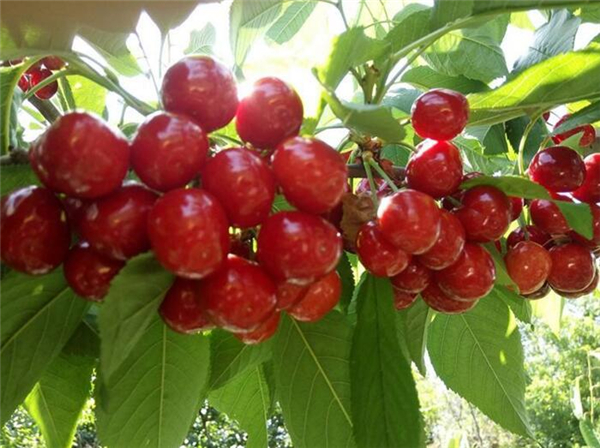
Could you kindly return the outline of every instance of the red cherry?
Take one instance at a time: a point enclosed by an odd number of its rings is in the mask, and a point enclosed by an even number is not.
[[[600,204],[589,204],[592,213],[593,223],[593,235],[592,239],[588,239],[579,234],[575,232],[571,232],[570,234],[575,241],[590,248],[594,249],[600,246]]]
[[[580,126],[576,127],[568,131],[552,136],[552,139],[555,144],[559,144],[570,137],[579,133],[583,133],[579,141],[579,146],[584,147],[592,145],[596,137],[595,129],[591,124],[587,124]],[[566,114],[559,120],[558,120],[554,126],[554,129],[556,129],[564,122],[570,117],[570,114]]]
[[[333,209],[340,201],[347,188],[347,167],[339,153],[322,141],[312,138],[293,137],[282,142],[273,154],[272,163],[273,172],[287,200],[299,209],[308,213],[321,214]]]
[[[419,293],[425,289],[428,286],[432,279],[432,272],[420,263],[417,259],[413,259],[409,264],[406,269],[399,274],[391,278],[391,282],[393,287],[402,291],[412,293]]]
[[[336,271],[333,271],[309,286],[304,296],[299,303],[287,310],[288,314],[297,320],[307,322],[314,322],[319,320],[332,310],[339,301],[342,289],[341,279]]]
[[[91,201],[83,200],[78,198],[68,197],[64,197],[62,200],[62,205],[65,210],[67,215],[67,219],[72,232],[78,234],[80,233],[80,223],[84,216],[86,212],[86,208]]]
[[[402,250],[394,246],[385,239],[376,222],[372,221],[364,224],[360,229],[357,235],[356,244],[356,249],[358,257],[365,268],[374,275],[380,277],[391,277],[400,273],[408,266],[411,256]]]
[[[548,122],[548,119],[549,121],[551,115],[550,111],[549,111],[542,113],[542,116],[544,120],[544,121]]]
[[[529,300],[537,300],[545,297],[549,294],[551,289],[549,284],[546,281],[542,287],[532,293],[528,294],[523,294],[522,297]]]
[[[511,232],[507,238],[507,246],[509,249],[513,247],[518,243],[524,241],[531,241],[545,247],[545,246],[553,240],[550,235],[542,230],[538,227],[530,225],[527,225],[525,229],[522,227],[516,229]]]
[[[531,180],[543,186],[553,192],[567,192],[575,190],[583,184],[586,174],[586,167],[580,155],[575,151],[567,147],[559,146],[554,146],[538,152],[534,157],[529,166],[528,171]]]
[[[170,67],[165,74],[162,85],[162,102],[165,110],[186,115],[198,123],[202,128],[207,133],[226,126],[234,117],[238,106],[237,90],[232,73],[222,64],[207,56],[189,56],[182,59]]]
[[[555,290],[556,293],[564,298],[573,299],[579,298],[593,293],[597,290],[599,283],[599,273],[597,268],[595,272],[594,278],[588,287],[580,291],[574,292],[564,292],[566,291]]]
[[[451,298],[455,300],[464,300],[469,301],[478,299],[487,295],[493,289],[496,274],[495,265],[493,260],[489,253],[482,247],[476,244],[467,242],[462,253],[457,262],[445,269],[434,273],[434,278],[440,288]]]
[[[511,205],[509,199],[502,191],[490,186],[476,186],[465,192],[462,202],[462,207],[455,212],[457,217],[465,228],[467,240],[478,242],[486,242],[498,240],[505,234],[509,227],[511,220]]]
[[[456,216],[445,210],[441,210],[440,233],[434,245],[426,252],[418,256],[419,262],[426,267],[433,270],[440,270],[445,268],[456,262],[462,251],[465,243],[466,237],[464,228]]]
[[[548,200],[536,199],[531,202],[529,207],[531,219],[534,224],[543,231],[551,235],[562,234],[568,233],[571,229],[566,219],[556,204]],[[569,198],[563,197],[559,199],[571,202]]]
[[[119,188],[127,172],[129,164],[129,144],[122,134],[118,133],[108,126],[101,119],[83,112],[72,112],[58,118],[31,147],[29,155],[32,167],[42,182],[50,189],[71,196],[83,198],[97,198],[108,194]]]
[[[124,266],[125,262],[111,258],[94,250],[86,242],[81,242],[70,250],[64,262],[63,270],[65,278],[73,291],[82,298],[92,301],[102,301],[109,291],[110,285],[112,280]]]
[[[573,192],[573,196],[581,201],[591,203],[600,202],[600,153],[589,154],[584,160],[584,162],[586,169],[586,175],[583,185]]]
[[[152,189],[160,191],[167,191],[184,186],[198,176],[207,156],[209,148],[209,143],[206,135],[202,129],[187,117],[163,112],[157,112],[146,119],[139,127],[131,145],[131,161],[132,167],[141,180]]]
[[[291,211],[277,213],[268,218],[262,225],[258,238],[258,247],[257,256],[260,263],[270,275],[278,281],[287,280],[297,284],[304,285],[311,283],[335,269],[341,255],[342,247],[342,240],[340,235],[331,224],[319,217],[300,212]]]
[[[66,64],[64,60],[57,56],[46,56],[48,57],[44,57],[41,61],[44,66],[48,69],[54,71],[60,70],[60,69],[64,68]]]
[[[82,237],[93,248],[99,252],[116,259],[125,260],[150,249],[150,243],[147,232],[147,220],[150,211],[158,197],[155,193],[138,184],[129,184],[112,194],[96,200],[89,203],[79,224],[79,230]]]
[[[593,280],[595,273],[594,257],[591,251],[583,246],[575,243],[569,243],[553,247],[549,251],[552,261],[552,267],[548,280],[549,284],[553,289],[568,292],[575,292],[580,291],[588,287]]]
[[[452,143],[445,141],[426,140],[417,145],[417,152],[412,155],[406,167],[406,176],[408,187],[425,193],[435,198],[440,198],[452,194],[457,190],[461,183],[463,175],[463,167],[461,157],[459,151]]]
[[[200,287],[200,295],[204,299],[207,313],[215,324],[227,330],[234,332],[249,332],[255,330],[272,315],[276,305],[276,287],[268,276],[257,264],[230,254],[221,268],[215,273],[202,281]]]
[[[441,213],[435,202],[430,196],[415,190],[406,189],[384,198],[381,202],[377,212],[379,227],[385,238],[398,247],[411,254],[421,254],[432,248],[439,236],[441,224]]]
[[[252,241],[242,240],[239,236],[230,235],[230,248],[229,253],[233,254],[246,259],[251,259],[253,254],[252,247]]]
[[[30,76],[26,71],[19,79],[18,84],[18,86],[23,92],[27,92],[31,87],[31,81]]]
[[[191,334],[212,329],[214,326],[207,315],[203,297],[200,293],[200,282],[196,280],[192,280],[183,278],[176,278],[172,285],[166,294],[159,308],[159,313],[164,322],[175,332],[186,334]]]
[[[0,225],[0,248],[2,262],[11,268],[32,275],[38,275],[47,274],[61,264],[66,257],[70,242],[70,234],[65,212],[59,200],[48,189],[37,187],[25,187],[2,197],[0,208],[1,212]]]
[[[249,95],[241,100],[238,107],[236,117],[236,128],[239,136],[244,142],[248,142],[259,148],[274,148],[286,138],[298,135],[303,119],[303,107],[301,99],[293,88],[283,81],[274,77],[266,77],[255,82]]]
[[[283,281],[285,282],[280,282],[277,286],[277,311],[287,310],[296,304],[302,299],[306,292],[308,286],[304,285],[299,285],[292,283]]]
[[[390,187],[385,180],[378,178],[374,179],[377,190],[377,195],[380,199],[393,193]],[[371,192],[370,185],[368,179],[363,178],[359,182],[356,188],[355,194],[359,195],[370,196]]]
[[[30,88],[34,87],[52,75],[51,71],[45,68],[41,68],[31,67],[27,72],[29,78]],[[48,100],[53,97],[56,93],[58,89],[58,83],[59,82],[55,81],[40,89],[35,92],[35,96],[43,100]]]
[[[464,190],[458,190],[442,200],[442,207],[448,211],[452,211],[458,208],[463,197],[465,192]],[[461,182],[461,184],[471,179],[477,178],[483,176],[483,174],[479,172],[471,172],[463,175]]]
[[[232,148],[218,153],[207,162],[202,175],[202,184],[205,189],[216,197],[223,206],[231,225],[243,228],[253,227],[263,222],[269,215],[275,194],[276,185],[274,177],[270,169],[263,159],[248,149],[242,148]]]
[[[552,265],[552,261],[548,251],[538,244],[532,241],[523,241],[518,243],[513,247],[508,250],[504,258],[509,276],[517,286],[520,294],[530,294],[540,289],[546,281],[549,275]]]
[[[509,199],[511,204],[511,221],[513,221],[517,220],[520,216],[522,212],[522,210],[524,206],[524,200],[523,198],[515,197],[510,197],[509,195]]]
[[[423,138],[428,138],[436,140],[450,140],[460,134],[467,124],[469,116],[469,106],[466,97],[460,93],[446,89],[432,89],[418,97],[415,101],[412,107],[412,124],[417,134]]]
[[[470,310],[473,309],[478,302],[478,300],[468,301],[462,301],[454,300],[444,293],[435,282],[431,282],[429,286],[421,293],[421,296],[427,305],[434,310],[446,314],[461,314]]]
[[[418,294],[409,293],[404,291],[398,290],[397,288],[393,288],[394,300],[394,305],[395,309],[399,311],[408,308],[416,301]]]
[[[245,344],[252,345],[260,343],[272,337],[276,333],[280,319],[280,312],[275,312],[255,330],[245,333],[233,333],[234,336]]]

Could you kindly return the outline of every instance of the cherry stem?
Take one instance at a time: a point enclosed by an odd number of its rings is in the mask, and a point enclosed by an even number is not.
[[[370,188],[372,201],[376,209],[377,209],[379,204],[379,200],[377,194],[377,189],[371,169],[370,163],[366,163],[364,164],[363,164],[368,181]]]
[[[352,163],[347,165],[348,170],[348,174],[350,178],[367,178],[366,170],[363,164],[356,164]],[[398,166],[392,166],[392,170],[396,179],[403,179],[405,176],[405,168]],[[373,173],[375,177],[379,177],[378,173]]]
[[[399,190],[399,189],[392,180],[376,161],[371,158],[368,159],[368,164],[375,170],[394,192],[400,191]]]
[[[519,145],[518,154],[518,166],[519,173],[522,177],[525,172],[524,156],[525,146],[529,135],[535,125],[537,121],[541,115],[539,114],[535,114],[530,117],[530,120],[525,129]]]

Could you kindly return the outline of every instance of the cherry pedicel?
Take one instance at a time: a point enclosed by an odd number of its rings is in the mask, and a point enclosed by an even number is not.
[[[509,199],[502,191],[490,186],[476,186],[466,191],[462,200],[462,207],[455,212],[457,217],[465,228],[467,240],[478,242],[488,242],[498,240],[505,234],[509,227],[511,220],[511,205]]]
[[[340,277],[336,271],[333,271],[328,274],[308,287],[307,291],[299,302],[287,311],[290,316],[297,320],[305,322],[314,322],[319,320],[332,310],[339,301],[341,294],[342,286]]]
[[[544,284],[548,278],[552,265],[552,260],[547,250],[540,245],[532,241],[522,241],[509,249],[504,259],[506,264],[507,271],[510,277],[517,286],[520,294],[530,294],[540,289]]]
[[[214,326],[208,317],[205,308],[204,299],[200,293],[200,281],[181,278],[176,278],[172,285],[166,294],[159,308],[159,313],[164,322],[174,331],[184,334],[196,333],[214,328]]]
[[[400,290],[396,288],[393,288],[394,301],[394,305],[395,309],[399,311],[408,308],[413,305],[417,298],[419,294],[410,293]]]
[[[15,191],[1,198],[0,213],[0,252],[2,262],[13,269],[31,275],[40,275],[47,274],[61,264],[66,257],[70,242],[70,234],[65,212],[61,203],[50,190],[38,187],[27,187]]]
[[[362,226],[357,234],[356,245],[356,250],[360,260],[364,267],[372,274],[379,277],[391,277],[398,274],[406,269],[412,256],[393,245],[385,239],[376,222],[370,221]]]
[[[553,240],[550,235],[542,230],[538,227],[530,225],[527,225],[525,228],[521,227],[512,231],[507,238],[507,247],[509,248],[514,247],[518,243],[522,241],[531,241],[545,247]]]
[[[183,278],[200,279],[209,275],[216,271],[226,259],[229,248],[228,224],[225,212],[214,196],[204,190],[194,189],[177,189],[169,192],[157,200],[148,217],[148,235],[155,255],[159,262],[168,270]]]
[[[226,126],[234,117],[238,106],[237,89],[233,75],[224,65],[207,56],[189,56],[182,59],[170,67],[165,74],[162,85],[161,95],[164,109],[170,112],[179,113],[189,116],[207,133]]]
[[[428,138],[436,140],[450,140],[460,134],[468,122],[469,114],[469,106],[466,97],[460,93],[446,89],[432,89],[418,97],[415,101],[412,107],[412,124],[417,134],[423,138]]]
[[[559,144],[570,137],[577,134],[582,133],[581,137],[579,141],[579,146],[584,147],[590,146],[595,141],[596,135],[594,127],[589,124],[576,127],[568,131],[552,136],[552,139],[555,144]],[[555,130],[570,117],[570,114],[565,114],[554,126]]]
[[[163,192],[184,186],[199,175],[207,157],[209,146],[207,137],[203,130],[191,120],[185,116],[162,112],[157,112],[146,119],[139,127],[131,145],[131,163],[134,170],[141,180],[150,188]]]
[[[394,288],[406,292],[416,294],[421,292],[430,284],[432,277],[432,272],[420,263],[417,259],[413,259],[405,270],[404,270],[399,274],[391,278],[391,282]]]
[[[584,202],[593,203],[600,202],[600,153],[589,154],[584,160],[584,162],[586,169],[586,175],[583,185],[573,192],[574,197]]]
[[[53,191],[80,198],[95,198],[107,195],[119,188],[128,170],[130,153],[128,143],[124,136],[111,128],[99,118],[83,112],[71,112],[58,118],[31,147],[29,154],[32,167],[42,182]]]
[[[254,331],[242,333],[233,333],[234,336],[245,344],[252,345],[260,343],[272,337],[276,333],[280,319],[280,312],[275,312]]]
[[[593,281],[596,269],[594,263],[594,257],[590,250],[585,247],[575,243],[570,243],[553,247],[549,251],[552,261],[552,268],[548,278],[548,282],[553,289],[566,292],[578,292],[588,287]]]
[[[440,233],[434,245],[426,252],[417,257],[420,263],[427,268],[434,270],[440,270],[445,268],[457,261],[463,249],[466,240],[466,236],[464,228],[458,218],[454,215],[445,210],[440,210],[441,214],[440,229]]]
[[[529,177],[535,182],[543,186],[552,192],[568,192],[578,189],[583,183],[586,176],[586,168],[584,162],[577,152],[567,147],[559,146],[554,146],[538,152],[532,160],[528,169]]]
[[[431,282],[429,286],[421,293],[421,297],[429,307],[436,311],[446,314],[461,314],[470,310],[473,309],[478,302],[478,300],[468,301],[460,301],[450,298],[435,282]]]

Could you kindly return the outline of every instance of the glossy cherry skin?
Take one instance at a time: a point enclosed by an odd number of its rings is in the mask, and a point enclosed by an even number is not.
[[[532,300],[538,300],[545,297],[549,294],[551,290],[550,286],[547,281],[542,287],[532,293],[522,295],[525,299]]]
[[[151,249],[147,231],[147,220],[151,209],[158,198],[157,194],[138,184],[129,184],[112,194],[89,203],[79,224],[79,231],[83,239],[89,243],[92,248],[110,257],[121,260],[125,260]]]
[[[29,154],[32,167],[42,182],[50,189],[70,196],[82,198],[96,198],[109,194],[119,188],[128,170],[130,153],[128,142],[123,135],[107,126],[101,119],[84,112],[72,112],[59,117],[32,146]]]
[[[215,324],[220,327],[233,332],[249,332],[255,330],[272,315],[275,309],[276,303],[276,286],[259,265],[234,255],[229,255],[221,268],[214,274],[201,281],[200,288],[200,294],[205,302],[207,313]]]
[[[586,169],[586,175],[583,185],[573,192],[574,197],[584,202],[593,203],[600,202],[600,153],[589,154],[584,160],[584,162]]]
[[[300,212],[289,211],[277,213],[268,218],[262,225],[258,238],[258,245],[257,257],[259,262],[276,281],[289,281],[296,284],[303,285],[312,283],[335,269],[341,255],[342,247],[342,239],[336,228],[320,217]]]
[[[208,138],[203,130],[190,119],[185,116],[162,112],[157,112],[146,119],[139,127],[133,139],[131,146],[131,165],[135,172],[146,185],[155,190],[164,192],[184,186],[199,175],[207,157],[209,146]]]
[[[510,197],[509,195],[509,199],[511,204],[511,221],[513,221],[517,220],[520,216],[522,212],[524,205],[524,200],[523,198],[515,197]]]
[[[595,141],[596,135],[594,127],[589,124],[576,127],[568,131],[552,136],[552,139],[555,144],[559,144],[563,141],[576,134],[582,133],[581,137],[579,141],[579,146],[583,147],[590,146]],[[558,120],[554,126],[554,129],[556,129],[564,122],[570,117],[570,114],[566,114],[559,120]]]
[[[455,213],[465,229],[467,240],[477,242],[486,242],[495,241],[501,238],[509,228],[511,220],[511,206],[510,201],[506,195],[501,191],[491,186],[476,186],[465,192],[462,201],[462,207],[458,209]]]
[[[64,262],[63,268],[64,276],[72,290],[79,296],[90,301],[102,301],[109,291],[110,285],[112,280],[124,266],[125,262],[120,260],[116,260],[98,252],[93,249],[86,242],[81,242],[70,250]]]
[[[445,268],[456,262],[462,251],[466,240],[466,236],[464,228],[458,218],[442,208],[441,212],[440,231],[439,235],[434,245],[426,252],[416,257],[422,265],[433,270],[440,270]]]
[[[413,305],[413,303],[417,300],[418,294],[410,293],[393,288],[394,302],[394,306],[396,310],[400,311],[408,308]]]
[[[460,93],[447,89],[432,89],[418,97],[413,104],[412,109],[412,124],[417,134],[423,138],[444,141],[452,139],[462,132],[468,121],[469,115],[469,106],[466,97]]]
[[[567,147],[559,146],[554,146],[538,152],[532,160],[528,169],[529,176],[531,180],[543,186],[552,192],[567,192],[574,191],[582,185],[586,176],[586,170],[585,165],[580,155],[575,151]]]
[[[206,312],[204,300],[200,293],[200,282],[196,280],[192,280],[183,278],[176,278],[164,298],[159,309],[159,314],[163,320],[173,331],[184,334],[190,334],[212,329],[214,326],[210,320]]]
[[[280,312],[275,312],[254,331],[243,333],[233,333],[234,336],[242,342],[249,345],[254,345],[265,341],[273,336],[277,331],[280,319]]]
[[[518,243],[513,247],[508,250],[504,258],[509,276],[517,286],[520,294],[530,294],[540,289],[544,284],[549,276],[552,265],[552,260],[547,250],[540,245],[532,241],[523,241]]]
[[[276,186],[275,179],[267,163],[255,153],[245,148],[234,148],[221,151],[208,160],[202,174],[202,187],[217,198],[224,208],[231,225],[236,227],[245,228],[257,226],[267,218],[271,210],[275,193]]]
[[[415,190],[406,189],[387,197],[382,200],[377,212],[379,227],[385,238],[398,247],[410,254],[421,254],[432,248],[439,236],[441,224],[441,213],[435,202],[430,196]]]
[[[91,201],[87,200],[83,200],[78,198],[68,197],[64,197],[61,202],[66,212],[69,225],[72,232],[79,235],[80,231],[79,225],[81,221],[85,215],[87,207]]]
[[[470,301],[479,299],[487,295],[493,288],[496,275],[495,265],[491,256],[484,248],[479,245],[467,242],[462,253],[457,262],[446,269],[434,272],[434,280],[443,291],[451,298],[455,300],[463,300]]]
[[[525,241],[530,241],[538,244],[545,247],[553,240],[550,235],[542,230],[538,227],[530,225],[527,225],[525,230],[521,227],[514,230],[508,235],[507,240],[507,247],[511,248],[520,242]]]
[[[421,297],[429,307],[436,311],[446,314],[461,314],[474,308],[478,302],[478,300],[468,301],[461,301],[455,300],[445,294],[435,282],[431,282],[429,286],[421,293]]]
[[[52,75],[51,71],[45,68],[30,68],[27,72],[29,76],[30,89],[34,87]],[[48,100],[53,97],[56,93],[58,89],[58,83],[59,82],[55,81],[40,89],[35,92],[35,96],[43,100]]]
[[[420,263],[417,259],[413,259],[409,264],[406,269],[399,274],[391,278],[391,282],[394,288],[407,292],[415,294],[421,292],[428,286],[432,279],[432,272]]]
[[[303,107],[301,99],[293,88],[283,81],[274,77],[265,77],[255,82],[249,95],[240,100],[236,115],[236,127],[238,134],[243,141],[249,143],[258,148],[268,149],[273,148],[287,138],[298,135],[303,119]]]
[[[214,196],[204,190],[194,189],[177,189],[169,192],[157,200],[148,217],[148,233],[153,251],[159,262],[168,270],[181,277],[193,279],[201,279],[215,272],[226,260],[230,244],[227,219],[224,210]]]
[[[580,291],[588,287],[593,280],[596,269],[594,263],[594,257],[591,251],[584,246],[574,243],[570,243],[553,247],[549,251],[552,261],[552,268],[548,278],[548,282],[553,289],[568,292],[575,292]]]
[[[556,204],[550,201],[541,199],[536,199],[531,202],[529,207],[531,219],[534,224],[543,231],[551,235],[562,234],[568,233],[571,229],[565,217]]]
[[[300,301],[303,297],[309,285],[299,285],[292,283],[284,281],[277,284],[277,307],[276,307],[278,311],[285,310],[289,309]]]
[[[57,56],[46,56],[48,57],[44,57],[41,61],[44,66],[48,69],[54,71],[60,70],[60,69],[64,68],[66,64],[64,60]]]
[[[557,290],[555,290],[556,293],[564,298],[573,299],[579,298],[589,294],[593,294],[597,290],[599,283],[600,278],[599,277],[599,272],[597,268],[595,273],[594,278],[588,287],[580,291],[574,292],[568,292]]]
[[[376,222],[371,221],[364,224],[360,229],[357,235],[356,244],[356,251],[359,258],[364,267],[372,274],[379,277],[391,277],[398,274],[406,269],[411,259],[410,255],[388,242],[380,231]]]
[[[170,67],[165,74],[162,84],[161,96],[164,109],[170,112],[179,113],[190,117],[208,133],[225,126],[234,118],[238,105],[237,89],[233,75],[224,65],[207,56],[189,56],[182,59]]]
[[[308,287],[307,291],[299,303],[287,310],[288,314],[297,320],[305,322],[314,322],[320,320],[336,306],[341,296],[342,286],[340,277],[336,271],[331,272]]]
[[[38,187],[25,187],[2,197],[0,208],[0,253],[2,262],[13,269],[31,275],[40,275],[47,274],[61,264],[66,257],[70,242],[70,234],[65,212],[61,203],[50,190]]]
[[[426,140],[417,145],[417,152],[412,155],[406,167],[406,176],[407,184],[409,188],[423,192],[435,198],[440,198],[450,195],[456,191],[461,183],[463,175],[463,167],[461,157],[459,151],[452,143],[445,141]]]
[[[23,92],[27,92],[30,89],[31,85],[30,75],[26,72],[19,78],[18,85],[18,86]]]
[[[340,201],[342,196],[346,191],[346,187],[348,176],[346,164],[340,154],[324,142],[314,138],[292,137],[279,144],[272,158],[272,168],[278,183],[281,187],[284,195],[289,202],[300,210],[314,214],[322,214],[334,208]]]

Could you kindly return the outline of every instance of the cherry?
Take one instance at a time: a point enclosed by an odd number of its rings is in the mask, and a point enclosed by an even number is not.
[[[524,228],[520,227],[512,231],[507,238],[507,246],[509,249],[513,247],[518,243],[524,241],[531,241],[540,245],[545,246],[553,240],[550,235],[542,230],[538,227],[532,225],[528,225]]]
[[[272,337],[276,333],[280,319],[280,312],[275,312],[255,330],[245,333],[233,333],[234,336],[245,344],[252,345],[260,343]]]
[[[111,281],[125,265],[125,262],[111,258],[94,250],[85,242],[81,242],[70,250],[64,262],[63,268],[65,278],[73,291],[82,298],[92,301],[102,301],[109,291]]]
[[[42,182],[50,189],[71,196],[82,198],[97,198],[108,194],[119,188],[127,172],[129,164],[129,146],[125,137],[108,126],[99,118],[83,112],[71,112],[58,118],[31,147],[29,155],[32,167]]]
[[[583,160],[586,168],[586,176],[583,184],[578,189],[573,192],[573,196],[581,201],[591,203],[600,202],[600,153],[594,153],[589,155]]]
[[[524,199],[522,198],[509,196],[508,199],[509,198],[511,205],[511,221],[513,221],[517,220],[520,216],[522,212],[522,210],[524,206]]]
[[[435,282],[431,282],[429,286],[421,293],[421,296],[427,305],[434,310],[446,314],[460,314],[473,309],[478,302],[478,300],[468,301],[461,301],[455,300],[445,294]]]
[[[493,260],[489,253],[482,247],[476,244],[467,242],[462,253],[457,262],[446,269],[434,272],[434,279],[442,290],[451,298],[455,300],[461,300],[472,301],[486,296],[493,288],[496,274],[495,265]]]
[[[568,233],[571,229],[566,219],[556,204],[551,201],[542,199],[536,199],[531,202],[529,208],[532,222],[541,230],[551,235],[562,234]],[[561,197],[560,200],[571,201],[565,197]]]
[[[385,239],[376,222],[371,221],[364,224],[360,229],[357,235],[356,244],[356,249],[358,257],[365,268],[374,275],[380,277],[391,277],[400,273],[408,266],[411,256],[402,250],[394,246]]]
[[[535,291],[529,294],[522,294],[523,297],[529,300],[537,300],[545,297],[549,294],[551,289],[547,281],[542,287]]]
[[[551,287],[556,290],[567,292],[575,292],[580,291],[588,287],[593,280],[595,273],[594,257],[591,251],[583,246],[575,243],[568,243],[552,247],[549,251],[552,261],[552,267],[548,280]]]
[[[535,155],[530,164],[528,170],[529,176],[531,180],[543,186],[552,192],[567,192],[575,190],[582,185],[586,176],[586,167],[580,155],[575,151],[567,147],[561,146],[553,146],[540,151]]]
[[[385,180],[378,178],[374,179],[377,190],[377,195],[379,199],[392,194],[393,192],[390,187]],[[368,179],[364,178],[359,181],[355,191],[357,195],[371,196],[371,190],[370,185]]]
[[[391,282],[393,287],[402,291],[416,294],[421,292],[428,286],[432,279],[432,272],[420,263],[417,259],[413,259],[406,268],[399,274],[391,278]]]
[[[467,240],[478,242],[486,242],[498,240],[505,234],[509,227],[511,220],[511,205],[509,199],[502,191],[490,186],[476,186],[466,191],[462,200],[462,207],[455,212],[457,217],[465,228]]]
[[[284,281],[277,284],[277,311],[285,310],[289,309],[300,301],[303,297],[307,290],[308,286],[304,285],[299,285],[292,283]]]
[[[548,122],[550,118],[551,114],[551,112],[549,111],[542,113],[542,116],[545,122]]]
[[[84,214],[78,224],[79,231],[83,239],[89,243],[91,247],[99,252],[116,259],[125,260],[151,249],[147,231],[147,221],[150,210],[156,201],[158,197],[155,193],[138,184],[129,184],[112,194],[91,202],[86,206]]]
[[[341,236],[331,224],[319,217],[300,212],[290,211],[277,213],[268,218],[262,225],[258,238],[258,245],[257,257],[260,263],[277,282],[287,280],[296,284],[305,285],[313,282],[335,269],[341,255],[342,245]]]
[[[342,289],[341,279],[336,271],[333,271],[309,286],[305,294],[299,302],[287,311],[290,316],[297,320],[305,322],[314,322],[319,320],[332,310],[339,301]]]
[[[377,214],[379,227],[385,238],[389,240],[394,245],[411,254],[421,254],[432,248],[439,236],[441,224],[441,213],[435,202],[430,196],[416,190],[406,189],[385,198],[381,201]]]
[[[231,225],[243,228],[253,227],[263,222],[268,216],[271,210],[276,188],[275,179],[270,169],[264,160],[256,154],[246,148],[232,148],[218,153],[207,162],[202,174],[202,184],[204,188],[218,199],[224,208]]]
[[[417,145],[417,152],[412,155],[406,167],[406,177],[408,187],[425,193],[435,198],[441,198],[452,194],[457,190],[461,183],[463,175],[463,167],[461,157],[458,149],[452,143],[445,141],[426,140]]]
[[[394,305],[395,309],[399,311],[408,308],[416,301],[418,294],[415,294],[399,290],[397,288],[393,288],[394,300]]]
[[[186,334],[191,334],[212,329],[214,326],[210,320],[206,312],[204,300],[200,293],[200,282],[196,280],[192,280],[183,278],[176,278],[170,288],[167,292],[159,308],[159,313],[164,322],[175,332]]]
[[[324,142],[314,138],[293,137],[282,142],[278,146],[272,157],[272,165],[273,171],[286,199],[293,205],[302,211],[314,214],[322,214],[334,208],[340,201],[347,188],[347,181],[348,177],[346,164],[340,154]]]
[[[204,299],[207,313],[216,325],[232,332],[249,332],[255,330],[272,315],[276,305],[276,287],[259,265],[234,255],[229,255],[222,267],[213,274],[200,282],[200,295]]]
[[[504,258],[509,276],[518,287],[519,293],[524,294],[530,294],[540,289],[544,284],[549,276],[552,265],[552,261],[548,251],[538,244],[532,241],[523,241],[518,243],[513,247],[508,250]]]
[[[442,200],[442,207],[448,211],[452,211],[456,209],[461,201],[464,195],[465,191],[460,189],[455,192]],[[471,179],[477,178],[483,176],[483,174],[479,172],[471,172],[463,175],[461,182],[461,184]]]
[[[19,79],[18,84],[18,86],[23,92],[27,92],[31,87],[31,81],[30,76],[26,71]]]
[[[2,262],[11,268],[32,275],[38,275],[47,274],[61,264],[66,257],[70,242],[70,234],[65,212],[60,202],[49,189],[37,187],[25,187],[2,197],[0,205],[0,253]]]
[[[230,235],[230,246],[229,253],[233,254],[246,259],[251,259],[253,254],[252,249],[252,242],[241,238],[237,235],[238,236]]]
[[[436,140],[450,140],[460,134],[467,124],[469,116],[469,106],[466,97],[460,93],[447,89],[432,89],[418,97],[415,101],[412,107],[412,124],[416,133],[423,138],[428,138]]]
[[[78,198],[68,197],[63,197],[62,202],[63,208],[65,209],[67,216],[67,220],[73,233],[78,234],[80,233],[80,223],[84,216],[86,212],[86,208],[91,201],[83,200]]]
[[[555,290],[556,293],[564,298],[573,299],[579,298],[593,293],[597,290],[599,283],[599,274],[598,269],[596,269],[594,277],[592,281],[589,286],[580,291],[572,292],[564,292],[566,291]]]
[[[205,191],[197,189],[177,189],[169,192],[157,200],[148,217],[148,233],[154,253],[159,262],[168,270],[182,277],[196,279],[200,279],[209,275],[216,271],[226,259],[229,247],[228,223],[224,210],[214,196]]]
[[[595,129],[591,124],[587,124],[580,126],[576,127],[568,131],[552,136],[552,139],[555,144],[559,144],[570,137],[579,133],[583,133],[579,141],[579,146],[584,147],[592,145],[596,137]],[[570,114],[566,114],[559,120],[558,120],[554,126],[554,129],[556,129],[564,122],[570,117]]]
[[[52,75],[51,71],[45,68],[34,68],[36,67],[28,69],[27,73],[29,76],[30,89],[34,87]],[[59,82],[55,81],[40,89],[35,92],[35,96],[43,100],[48,100],[53,97],[56,93],[58,89],[58,83]]]
[[[60,69],[64,68],[66,64],[64,60],[57,56],[46,56],[48,57],[44,57],[41,61],[44,66],[48,69],[54,71],[60,70]]]
[[[589,204],[592,213],[593,223],[593,234],[592,239],[588,239],[579,234],[575,232],[571,232],[570,234],[575,241],[592,249],[595,249],[600,246],[600,204]]]
[[[206,160],[209,148],[209,143],[206,135],[202,129],[186,116],[162,112],[158,112],[148,117],[139,127],[131,145],[131,161],[132,167],[141,180],[150,188],[163,192],[184,186],[199,175],[200,171]]]
[[[255,82],[249,95],[240,100],[236,115],[236,129],[242,141],[251,143],[255,147],[267,149],[274,148],[286,138],[298,135],[303,119],[303,107],[301,99],[293,88],[283,81],[274,77],[266,77]]]
[[[462,251],[465,243],[466,237],[464,228],[458,218],[454,215],[445,210],[441,210],[440,233],[434,245],[426,252],[416,257],[422,265],[433,270],[440,270],[445,268],[456,262]]]
[[[234,118],[238,105],[237,90],[232,73],[222,64],[207,56],[189,56],[183,58],[168,69],[163,79],[161,96],[164,109],[170,112],[180,113],[188,116],[198,123],[204,131],[208,133],[225,126]]]

